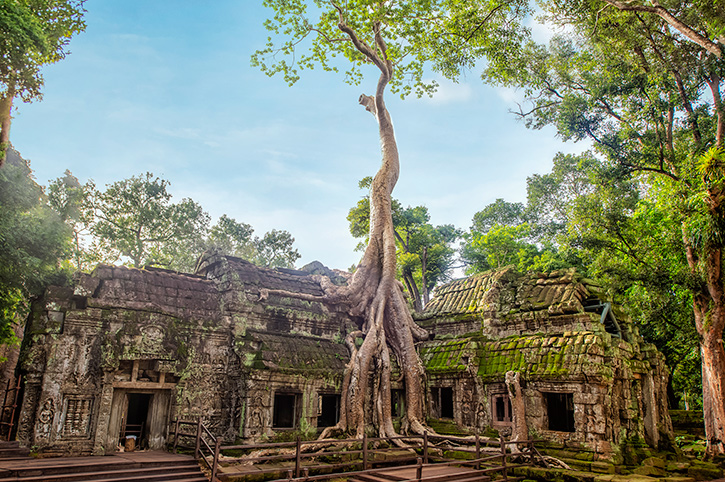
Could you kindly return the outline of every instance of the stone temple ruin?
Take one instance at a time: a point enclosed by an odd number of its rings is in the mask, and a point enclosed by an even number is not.
[[[80,274],[72,287],[51,287],[34,304],[26,329],[18,369],[25,382],[16,438],[42,453],[101,454],[115,451],[127,434],[138,435],[142,447],[164,448],[173,419],[201,419],[223,440],[263,441],[294,431],[311,436],[338,421],[342,375],[349,356],[342,339],[356,321],[324,303],[260,294],[269,289],[322,295],[321,286],[303,271],[259,268],[241,259],[210,253],[202,257],[195,274],[100,265],[91,274]],[[672,436],[665,395],[668,374],[662,355],[644,342],[623,312],[601,298],[601,288],[571,271],[522,275],[509,268],[452,282],[440,288],[417,322],[435,336],[418,346],[427,371],[427,408],[430,426],[455,426],[457,430],[484,434],[488,429],[510,432],[512,413],[503,375],[509,371],[520,371],[530,432],[537,438],[584,448],[608,457],[629,440],[642,440],[655,447]],[[405,410],[402,386],[393,386],[394,415],[401,417]]]

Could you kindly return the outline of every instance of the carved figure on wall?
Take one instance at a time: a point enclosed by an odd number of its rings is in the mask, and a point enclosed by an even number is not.
[[[39,412],[36,430],[36,441],[41,440],[45,441],[49,439],[55,412],[54,402],[52,398],[49,398],[44,401],[43,407]]]
[[[255,434],[264,432],[266,425],[266,416],[268,411],[262,396],[258,394],[254,399],[252,406],[253,407],[250,413],[248,426],[251,433]]]

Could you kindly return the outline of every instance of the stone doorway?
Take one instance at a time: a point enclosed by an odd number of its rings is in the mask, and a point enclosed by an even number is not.
[[[162,450],[165,446],[171,396],[171,390],[142,390],[114,389],[108,435],[110,440],[114,447],[119,448],[124,444],[127,436],[136,436],[136,448],[155,450]]]

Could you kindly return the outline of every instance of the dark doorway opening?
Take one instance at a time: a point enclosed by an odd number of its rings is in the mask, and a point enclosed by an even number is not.
[[[299,394],[280,393],[276,393],[274,397],[273,418],[273,428],[295,428],[297,423],[298,413],[299,413],[298,408]]]
[[[435,387],[431,389],[432,401],[433,401],[432,412],[438,418],[454,418],[453,387]]]
[[[149,408],[153,395],[142,393],[128,393],[127,398],[128,402],[126,416],[124,420],[121,435],[121,441],[123,444],[128,437],[135,437],[137,447],[146,447],[146,443],[147,427]]]
[[[545,396],[549,430],[564,432],[574,432],[574,414],[573,393],[545,393]]]
[[[336,425],[339,420],[340,400],[340,395],[332,394],[319,394],[319,401],[317,423],[317,427],[327,427]]]

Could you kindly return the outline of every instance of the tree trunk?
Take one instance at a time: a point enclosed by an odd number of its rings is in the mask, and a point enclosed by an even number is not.
[[[14,96],[12,89],[5,96],[0,98],[0,168],[4,164],[7,150],[10,145],[9,138],[9,134],[11,122],[11,112]]]
[[[426,306],[430,300],[429,295],[428,284],[426,275],[427,269],[427,264],[428,246],[423,247],[421,259],[421,266],[422,286],[423,302],[423,306]]]
[[[701,259],[687,240],[685,240],[687,260],[693,275],[697,275],[700,265],[704,263],[704,273],[706,278],[700,289],[693,294],[693,308],[696,328],[699,335],[702,361],[703,409],[705,431],[707,440],[706,457],[711,458],[725,453],[725,368],[725,352],[722,339],[725,326],[725,290],[723,286],[722,265],[722,250],[718,244],[712,241],[704,245]],[[720,216],[723,194],[719,189],[709,189],[707,200],[712,217]]]
[[[403,273],[403,279],[409,293],[412,299],[413,303],[414,310],[417,312],[422,312],[423,306],[421,303],[421,297],[412,273],[407,271]]]
[[[390,391],[391,387],[391,354],[395,356],[405,388],[406,413],[403,426],[414,433],[422,433],[429,429],[424,428],[424,369],[414,343],[427,338],[427,332],[415,324],[404,299],[403,286],[396,278],[396,240],[392,217],[392,192],[399,175],[398,151],[392,123],[384,101],[384,91],[393,74],[393,65],[387,57],[385,43],[380,33],[381,25],[377,23],[374,28],[374,49],[358,38],[356,33],[343,21],[342,9],[338,8],[340,14],[339,29],[347,35],[355,47],[381,71],[375,96],[361,95],[359,101],[377,119],[382,153],[382,164],[371,185],[369,241],[364,254],[347,286],[337,287],[324,277],[318,277],[325,294],[321,297],[274,290],[262,290],[260,300],[272,294],[323,301],[344,306],[349,314],[360,321],[360,331],[364,339],[359,349],[349,343],[351,358],[344,375],[340,423],[322,432],[321,438],[339,431],[352,431],[361,439],[368,428],[375,428],[381,437],[396,436],[393,426]]]
[[[520,382],[520,372],[508,371],[505,375],[505,382],[508,390],[512,411],[512,430],[511,441],[527,441],[529,437],[529,433],[526,418],[525,401]],[[512,452],[519,450],[517,445],[511,445]]]
[[[722,340],[722,329],[719,334],[709,329],[703,336],[701,347],[702,363],[703,409],[704,424],[707,441],[707,454],[710,458],[725,453],[725,446],[723,442],[725,438],[725,382],[723,378],[725,374],[725,353]]]

